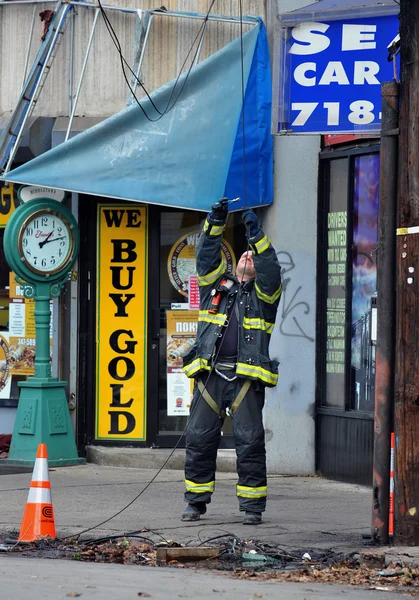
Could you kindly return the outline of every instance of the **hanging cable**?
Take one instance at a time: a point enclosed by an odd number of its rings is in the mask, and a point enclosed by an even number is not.
[[[172,110],[178,101],[188,80],[199,50],[200,44],[205,33],[206,25],[216,0],[212,0],[208,10],[204,18],[177,76],[165,108],[162,112],[158,109],[144,85],[131,68],[123,55],[120,42],[113,26],[100,0],[97,1],[106,26],[119,55],[123,74],[126,83],[132,95],[148,121],[153,122],[159,121],[162,117]],[[156,118],[151,118],[138,99],[126,75],[125,66],[127,67],[139,85],[145,93],[148,99],[159,116]],[[196,43],[197,45],[195,52],[191,60],[190,66],[181,85],[180,90],[172,103],[172,99],[186,64]]]
[[[151,485],[166,466],[176,450],[179,446],[187,431],[189,421],[197,408],[199,402],[191,403],[191,408],[188,421],[184,429],[175,445],[161,466],[152,478],[130,502],[120,510],[108,518],[93,526],[85,529],[71,537],[75,537],[78,539],[81,535],[98,528],[115,518],[134,504]],[[245,144],[244,97],[245,99],[244,72],[243,28],[242,0],[239,0],[240,6],[240,35],[241,41],[240,46],[241,86],[242,114],[243,157],[243,174],[244,198],[246,198],[246,167]],[[237,299],[241,297],[243,292],[242,286],[247,264],[250,245],[247,234],[247,240],[246,259],[244,269],[239,284],[239,288],[232,305],[231,310],[234,310]],[[213,373],[222,344],[220,343],[213,359],[212,364],[204,385],[203,391],[206,390],[209,380]],[[206,16],[206,21],[214,4],[216,0],[212,0]],[[225,336],[231,321],[229,318],[223,335]],[[183,86],[175,102],[176,102],[184,86]],[[100,6],[100,0],[98,1]]]

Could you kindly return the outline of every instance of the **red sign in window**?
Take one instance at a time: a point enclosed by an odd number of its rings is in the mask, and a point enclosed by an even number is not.
[[[188,296],[188,306],[189,310],[195,310],[199,309],[200,301],[198,281],[197,275],[189,275]]]

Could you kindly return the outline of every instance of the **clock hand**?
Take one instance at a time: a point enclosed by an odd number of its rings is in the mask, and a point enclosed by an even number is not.
[[[68,236],[61,236],[51,239],[47,239],[43,241],[43,245],[62,239],[66,238]]]
[[[50,232],[47,236],[46,239],[40,242],[39,243],[39,248],[42,248],[51,236],[52,236],[53,232],[54,231]]]

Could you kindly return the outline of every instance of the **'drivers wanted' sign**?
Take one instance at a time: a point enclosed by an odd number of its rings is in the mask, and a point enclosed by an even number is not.
[[[130,207],[126,205],[98,205],[98,265],[96,351],[96,439],[144,441],[146,436],[146,357],[147,315],[147,207],[138,205]]]

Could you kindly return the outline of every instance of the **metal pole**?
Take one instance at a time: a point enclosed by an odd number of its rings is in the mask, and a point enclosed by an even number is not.
[[[146,29],[144,39],[142,44],[141,51],[138,64],[137,69],[135,74],[136,76],[133,82],[133,94],[135,94],[138,83],[138,79],[140,78],[140,74],[144,57],[151,26],[153,18],[151,14],[147,13],[145,17],[146,23]]]
[[[22,83],[22,90],[23,90],[26,80],[28,64],[29,64],[29,59],[34,30],[35,20],[37,10],[38,10],[36,5],[34,5],[33,10],[32,19],[29,37],[26,57],[24,69],[24,71]]]
[[[388,540],[390,469],[390,442],[393,425],[394,371],[395,349],[395,278],[396,228],[397,178],[398,144],[398,82],[392,81],[383,83],[381,87],[382,97],[382,115],[380,161],[379,202],[377,268],[377,339],[375,393],[374,439],[373,466],[373,501],[371,530],[373,539],[381,544],[386,544]]]
[[[68,98],[68,114],[70,115],[72,111],[73,103],[73,81],[74,55],[74,45],[75,27],[75,23],[76,11],[74,11],[71,17],[70,26],[70,33],[69,56],[69,67]]]
[[[93,23],[85,56],[81,72],[78,86],[74,102],[72,109],[66,134],[65,141],[68,140],[78,101],[85,72],[87,64],[88,59],[90,52],[95,30],[98,18],[100,13],[100,9],[96,9],[96,11]]]
[[[43,76],[48,65],[49,60],[53,51],[58,38],[61,33],[61,27],[67,15],[67,11],[72,9],[64,6],[58,23],[48,52],[45,58],[40,74],[32,92],[32,96],[25,115],[20,126],[19,134],[17,136],[10,154],[8,161],[4,170],[3,176],[9,171],[24,132],[26,123],[32,111],[32,108],[36,101],[37,96],[37,92],[42,81]]]
[[[201,35],[201,37],[197,50],[196,56],[194,62],[194,66],[196,66],[198,64],[202,48],[204,38],[208,21],[205,21],[203,27]]]
[[[176,11],[162,11],[158,10],[151,10],[150,13],[160,16],[186,18],[200,20],[216,21],[223,22],[227,22],[239,24],[242,22],[244,24],[250,24],[254,25],[259,22],[257,17],[243,17],[243,20],[239,17],[227,16],[211,14],[207,16],[207,14],[199,13],[184,13]]]

